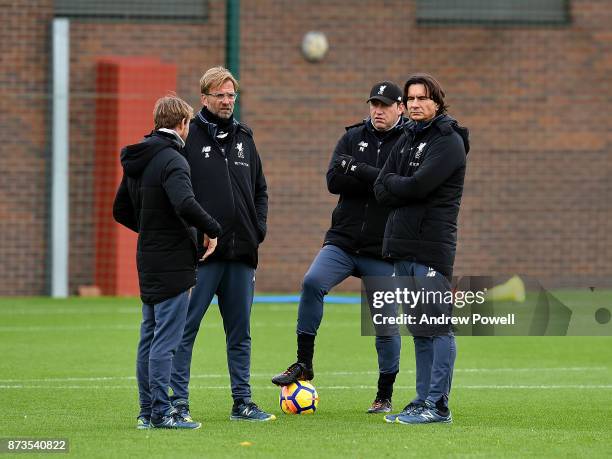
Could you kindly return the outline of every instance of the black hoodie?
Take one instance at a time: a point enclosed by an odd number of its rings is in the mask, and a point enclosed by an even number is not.
[[[121,162],[124,172],[113,206],[113,214],[116,221],[138,233],[137,260],[141,298],[145,304],[156,304],[177,295],[196,284],[197,243],[195,227],[212,238],[217,237],[221,230],[218,222],[205,212],[195,199],[191,184],[189,165],[179,151],[181,147],[175,134],[155,130],[140,143],[127,146],[121,151]]]
[[[441,115],[428,123],[409,122],[391,152],[374,185],[374,190],[377,200],[382,204],[393,207],[387,221],[383,243],[383,256],[395,260],[411,260],[430,267],[450,278],[453,270],[457,238],[457,220],[462,195],[466,165],[466,156],[469,150],[468,129],[459,126],[455,120],[447,115]]]

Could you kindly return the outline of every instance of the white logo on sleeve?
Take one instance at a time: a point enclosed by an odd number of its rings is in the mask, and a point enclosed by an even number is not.
[[[202,153],[204,153],[204,157],[207,158],[211,157],[210,156],[211,146],[204,146],[202,149]]]
[[[436,276],[436,272],[432,267],[428,267],[428,271],[426,275],[426,277],[434,277]]]
[[[363,141],[362,141],[358,144],[360,152],[364,152],[366,147],[368,147],[368,143]]]
[[[243,145],[242,142],[241,142],[236,145],[236,149],[238,150],[238,158],[244,159]]]
[[[378,94],[381,95],[382,95],[387,86],[386,85],[382,85],[379,87]]]

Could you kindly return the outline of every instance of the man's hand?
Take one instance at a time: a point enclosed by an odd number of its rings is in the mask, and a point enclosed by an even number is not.
[[[395,173],[387,173],[383,178],[382,182],[387,189],[388,191],[391,186],[393,186],[392,184],[396,182],[399,175]]]
[[[355,175],[356,169],[360,163],[356,162],[354,157],[346,155],[339,155],[337,159],[335,164],[335,168],[340,172],[346,175]]]
[[[217,244],[217,238],[209,238],[208,235],[204,234],[204,239],[203,244],[206,249],[206,250],[200,261],[203,261],[209,256],[213,253],[216,248]]]
[[[334,166],[336,170],[344,174],[346,174],[349,169],[351,164],[354,162],[354,158],[352,156],[346,155],[339,155],[337,158]]]

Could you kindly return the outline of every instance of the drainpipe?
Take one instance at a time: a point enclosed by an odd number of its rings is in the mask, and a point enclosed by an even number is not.
[[[68,296],[68,265],[69,243],[69,177],[68,173],[69,153],[69,40],[70,23],[67,18],[54,18],[52,26],[52,137],[50,225],[50,293],[53,298],[64,298]]]

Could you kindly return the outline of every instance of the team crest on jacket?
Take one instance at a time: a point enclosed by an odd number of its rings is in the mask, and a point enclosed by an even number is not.
[[[240,158],[244,159],[243,145],[242,142],[238,142],[240,143],[237,143],[236,148],[238,152],[238,158]]]
[[[205,158],[209,158],[210,156],[211,146],[204,146],[201,151],[204,155]]]
[[[385,85],[381,85],[379,88],[378,93],[379,95],[383,95],[384,91],[385,90],[387,86]]]
[[[363,141],[362,141],[357,145],[359,146],[359,150],[360,152],[364,152],[366,147],[368,147],[368,143]]]
[[[416,151],[415,157],[416,159],[420,158],[421,155],[423,150],[427,143],[423,142],[419,144],[417,148],[417,153]]]

